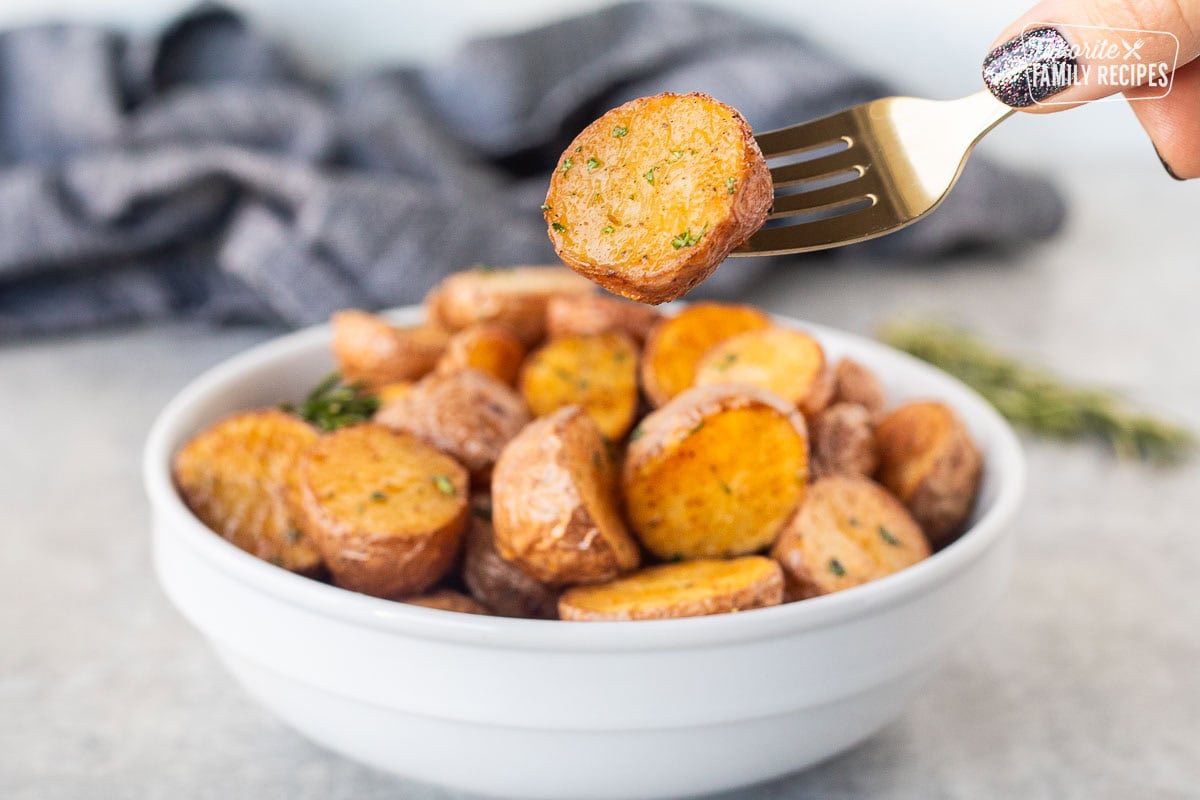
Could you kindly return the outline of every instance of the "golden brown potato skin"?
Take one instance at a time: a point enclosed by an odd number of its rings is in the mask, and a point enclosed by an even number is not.
[[[603,582],[637,567],[641,556],[617,510],[612,469],[602,437],[594,422],[579,408],[572,405],[529,423],[505,448],[497,462],[492,481],[493,522],[498,553],[544,584],[558,585]]]
[[[858,362],[844,357],[837,365],[834,372],[835,378],[834,402],[859,404],[874,416],[878,415],[886,408],[887,398],[881,383],[872,371]]]
[[[716,385],[691,389],[643,419],[630,438],[622,473],[622,489],[628,521],[643,545],[660,559],[726,557],[750,554],[769,546],[803,497],[808,473],[808,446],[804,418],[794,407],[764,390],[744,385]]]
[[[331,318],[333,333],[333,349],[341,375],[348,383],[360,383],[373,390],[389,384],[414,380],[431,371],[445,351],[449,337],[447,333],[435,327],[424,326],[401,328],[392,325],[382,318],[364,311],[351,309],[337,312]]]
[[[819,479],[811,486],[803,504],[781,533],[770,553],[784,568],[787,600],[794,601],[856,586],[885,576],[917,562],[930,555],[929,543],[903,505],[882,487],[862,476],[837,475]]]
[[[436,366],[436,370],[443,374],[466,368],[474,368],[508,385],[513,385],[526,353],[525,348],[520,339],[506,327],[493,323],[481,323],[464,329],[453,335],[449,340],[446,351]]]
[[[291,571],[314,576],[323,564],[315,543],[301,532],[288,506],[288,496],[296,490],[295,468],[301,453],[318,438],[317,431],[301,419],[276,409],[239,413],[224,418],[192,438],[174,455],[173,479],[185,503],[204,524],[241,549]]]
[[[837,474],[847,474],[867,476],[873,475],[878,465],[879,459],[871,415],[865,407],[857,404],[844,402],[832,405],[812,418],[809,425],[812,465],[812,474],[817,478]]]
[[[467,520],[468,472],[454,460],[413,436],[371,423],[341,428],[315,441],[301,457],[298,469],[297,516],[305,532],[316,542],[337,586],[384,598],[405,598],[428,590],[449,570],[458,554]]]
[[[782,603],[784,586],[783,574],[778,563],[761,555],[725,560],[700,560],[654,566],[604,584],[573,588],[566,591],[559,602],[560,617],[565,620],[588,621],[643,620],[689,617],[728,613],[776,605]]]
[[[961,530],[973,507],[982,469],[982,458],[967,430],[954,412],[943,403],[927,401],[910,403],[897,407],[880,421],[876,433],[880,456],[879,480],[906,505],[935,548],[943,547],[954,539]]]
[[[485,606],[469,596],[450,589],[438,589],[426,594],[404,600],[408,604],[441,610],[480,615],[490,615],[491,611]]]
[[[641,364],[641,380],[648,400],[657,408],[693,385],[698,362],[714,346],[724,340],[746,331],[769,328],[771,321],[764,313],[750,306],[718,303],[695,303],[673,316],[664,319],[654,327],[646,341]]]
[[[462,578],[472,596],[499,615],[520,618],[556,619],[558,591],[538,581],[515,564],[504,559],[496,549],[492,524],[486,520],[476,517],[472,521],[467,534],[462,572]]]
[[[557,253],[567,265],[612,292],[645,303],[656,304],[679,298],[709,276],[729,253],[763,225],[774,199],[769,169],[748,125],[735,109],[697,92],[684,95],[667,93],[633,100],[604,114],[586,128],[569,144],[552,176],[544,210],[549,235]]]
[[[576,335],[592,335],[608,333],[623,333],[635,341],[639,346],[644,343],[650,331],[663,317],[655,308],[595,293],[587,294],[564,295],[551,298],[547,306],[546,324],[548,338]]]
[[[478,486],[486,486],[490,480],[491,470],[505,444],[514,437],[531,418],[525,402],[512,388],[475,369],[465,368],[453,372],[431,375],[416,384],[409,393],[380,409],[373,420],[377,423],[418,436],[454,458],[469,469],[473,480]]]
[[[491,322],[507,328],[519,338],[526,347],[535,346],[545,337],[547,303],[554,296],[594,293],[594,285],[562,266],[517,266],[501,268],[473,269],[450,275],[431,291],[424,302],[430,322],[452,331],[457,331],[478,323]]]
[[[632,339],[621,332],[589,335],[567,336],[552,339],[532,354],[522,368],[519,384],[522,396],[535,416],[543,416],[564,406],[578,405],[593,419],[606,439],[613,442],[625,436],[632,425],[639,405],[639,396],[637,375],[639,351]]]

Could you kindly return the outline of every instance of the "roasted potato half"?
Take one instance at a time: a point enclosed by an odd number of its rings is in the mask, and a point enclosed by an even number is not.
[[[472,520],[467,536],[462,571],[462,577],[471,595],[498,615],[511,617],[552,619],[557,617],[558,591],[542,583],[511,562],[503,558],[496,548],[493,528],[491,522],[477,517]]]
[[[908,508],[936,549],[948,544],[961,530],[973,507],[982,468],[981,456],[964,425],[949,407],[939,402],[910,402],[893,410],[880,421],[876,431],[880,457],[879,478]]]
[[[637,372],[638,368],[638,352],[636,344],[626,335],[619,333],[607,333],[595,335],[567,336],[553,339],[529,356],[521,372],[519,389],[534,416],[543,416],[567,405],[579,405],[595,422],[607,440],[618,440],[626,434],[633,423],[639,400]]]
[[[316,440],[301,456],[298,471],[297,512],[303,531],[315,540],[337,586],[384,598],[406,598],[428,590],[448,571],[458,554],[467,520],[468,473],[459,463],[414,436],[372,423],[341,428]]]
[[[546,307],[550,298],[561,295],[590,294],[595,290],[592,284],[562,266],[518,266],[505,268],[477,268],[449,275],[427,296],[425,306],[431,323],[456,331],[478,323],[490,322],[504,326],[517,336],[526,347],[534,346],[545,337]]]
[[[765,222],[773,200],[770,171],[747,123],[734,109],[703,94],[666,94],[634,100],[610,111],[585,128],[568,147],[552,177],[544,208],[549,236],[559,256],[569,266],[610,291],[641,302],[656,304],[680,297],[710,275],[723,260]]]
[[[559,602],[560,617],[565,620],[592,621],[643,620],[688,617],[728,613],[776,605],[782,603],[784,582],[779,563],[761,556],[748,556],[726,560],[706,559],[650,567],[607,583],[573,588],[566,591]]]
[[[493,323],[481,323],[464,329],[453,335],[449,340],[446,351],[437,364],[436,370],[443,374],[466,368],[476,369],[508,385],[514,384],[526,353],[525,347],[517,336],[504,326]]]
[[[848,358],[844,358],[838,362],[834,372],[835,380],[834,402],[858,404],[867,409],[873,416],[878,415],[884,410],[887,404],[887,398],[881,383],[872,371],[860,363]]]
[[[643,388],[652,406],[661,406],[694,384],[698,363],[709,349],[720,342],[743,332],[769,328],[772,322],[764,313],[750,306],[714,303],[696,303],[655,326],[647,339],[641,364],[641,376]]]
[[[784,328],[768,328],[743,332],[723,340],[707,351],[696,366],[695,385],[700,386],[720,384],[747,384],[767,390],[800,408],[806,414],[813,413],[828,400],[827,384],[822,381],[825,365],[823,350],[817,341],[806,333]]]
[[[491,611],[485,606],[463,593],[449,589],[438,589],[423,595],[407,599],[403,602],[413,605],[442,610],[462,613],[482,615],[490,615]]]
[[[644,343],[650,331],[663,317],[655,308],[593,293],[583,294],[563,295],[551,298],[547,306],[547,335],[551,338],[575,335],[591,335],[609,333],[623,333],[635,341],[639,346]]]
[[[517,434],[531,417],[525,403],[511,387],[475,369],[465,368],[448,373],[431,375],[419,382],[403,397],[382,407],[373,420],[391,428],[416,435],[454,458],[469,469],[475,484],[485,487],[490,480],[491,470],[505,444]]]
[[[880,578],[918,562],[929,555],[930,547],[921,530],[903,505],[881,486],[862,476],[836,475],[817,480],[810,488],[801,507],[780,535],[771,553],[783,566],[789,601],[826,594]]]
[[[291,571],[312,575],[320,571],[322,560],[314,542],[301,531],[290,511],[287,498],[295,491],[295,468],[301,453],[319,437],[315,429],[299,418],[275,409],[239,413],[222,419],[187,442],[174,457],[173,478],[186,505],[207,526],[243,550]]]
[[[361,310],[344,310],[332,315],[333,349],[341,376],[349,383],[361,383],[373,390],[396,382],[411,381],[421,377],[432,370],[446,349],[449,337],[445,331],[432,326],[396,327],[380,317]]]
[[[640,554],[618,511],[612,470],[604,440],[597,426],[581,408],[572,405],[529,423],[504,449],[496,466],[492,483],[492,512],[496,546],[500,554],[542,583],[554,585],[603,582],[638,567]]]
[[[879,460],[871,414],[866,407],[853,403],[841,402],[830,406],[812,418],[809,424],[811,466],[813,477],[818,478],[838,474],[870,476],[874,474]]]
[[[770,545],[803,498],[808,474],[806,426],[801,413],[775,396],[752,386],[720,385],[691,389],[643,419],[630,437],[621,479],[628,520],[644,546],[661,560],[727,557],[753,553]]]

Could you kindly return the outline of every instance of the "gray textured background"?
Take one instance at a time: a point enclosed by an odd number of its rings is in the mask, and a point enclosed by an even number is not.
[[[153,415],[178,388],[202,369],[272,334],[261,328],[219,331],[180,324],[0,348],[0,538],[5,576],[0,582],[0,796],[9,800],[72,798],[447,798],[447,792],[405,783],[323,752],[252,705],[214,659],[205,644],[167,604],[150,571],[147,511],[139,483],[139,451]],[[867,743],[826,765],[740,795],[751,798],[887,798],[1162,799],[1200,796],[1200,531],[1200,464],[1168,472],[1115,463],[1098,449],[1031,443],[1029,499],[1017,520],[1018,570],[1007,598],[952,655],[936,681],[895,724]],[[1198,186],[1169,182],[1149,155],[1143,170],[1069,176],[1073,215],[1066,236],[1015,264],[964,260],[939,268],[857,263],[782,268],[750,298],[775,310],[863,332],[896,313],[937,313],[965,321],[1001,344],[1080,376],[1121,387],[1200,428],[1199,313]]]

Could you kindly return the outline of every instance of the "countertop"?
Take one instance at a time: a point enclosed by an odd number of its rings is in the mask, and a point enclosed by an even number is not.
[[[27,798],[449,798],[457,795],[396,779],[322,751],[249,702],[195,631],[169,606],[151,571],[147,509],[139,479],[140,450],[154,413],[200,370],[277,332],[172,324],[0,347],[0,547],[0,798]],[[953,652],[936,679],[893,725],[852,751],[811,770],[733,795],[742,798],[920,798],[1200,798],[1200,463],[1169,471],[1117,462],[1098,447],[1026,441],[1031,476],[1027,500],[1014,526],[1019,555],[1011,588],[996,609]],[[1010,260],[976,254],[933,265],[818,261],[781,269],[748,298],[774,310],[864,333],[897,314],[928,314],[965,322],[997,344],[1087,380],[1123,388],[1145,403],[1200,429],[1200,234],[1200,185],[1173,183],[1151,166],[1066,176],[1073,216],[1062,238]]]

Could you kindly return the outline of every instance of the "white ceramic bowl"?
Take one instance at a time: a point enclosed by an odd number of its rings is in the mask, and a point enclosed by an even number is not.
[[[1025,464],[1011,428],[971,390],[936,369],[874,342],[826,328],[783,319],[818,336],[831,357],[851,356],[874,368],[894,401],[933,396],[951,403],[968,425],[985,456],[985,471],[974,524],[958,541],[920,564],[864,586],[803,602],[731,615],[644,622],[574,623],[483,617],[422,608],[368,597],[297,576],[248,555],[204,527],[179,500],[168,473],[172,452],[191,435],[224,414],[297,397],[332,368],[327,326],[310,329],[266,343],[213,368],[186,387],[163,411],[149,436],[143,471],[152,506],[156,569],[170,599],[209,640],[229,669],[252,696],[305,735],[341,754],[411,778],[486,794],[531,798],[652,798],[711,792],[758,782],[814,764],[854,745],[893,720],[945,652],[998,596],[1007,577],[1011,541],[1003,534],[1023,492]],[[402,309],[394,318],[415,322],[418,309]]]

